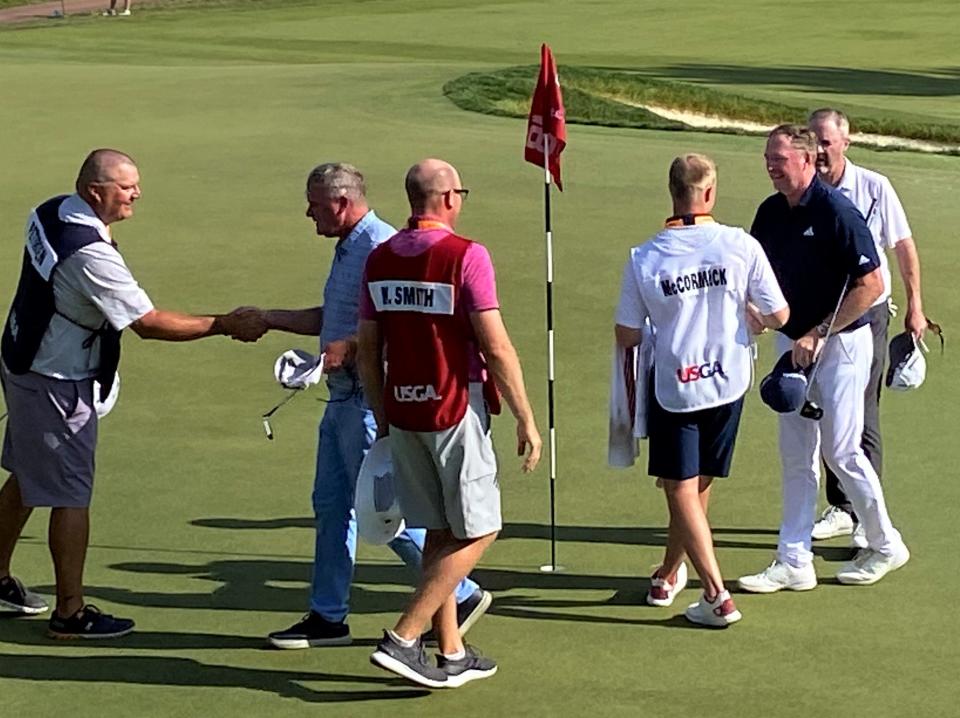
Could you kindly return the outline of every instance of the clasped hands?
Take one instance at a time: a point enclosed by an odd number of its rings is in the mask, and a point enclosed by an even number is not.
[[[266,319],[264,311],[256,307],[243,306],[235,309],[228,314],[222,315],[219,319],[224,334],[235,340],[245,342],[256,342],[268,331],[270,327]]]

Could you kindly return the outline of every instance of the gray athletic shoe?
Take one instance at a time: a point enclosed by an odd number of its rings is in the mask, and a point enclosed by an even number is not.
[[[439,668],[446,673],[448,686],[452,688],[460,687],[468,682],[493,676],[497,671],[497,665],[492,659],[482,656],[474,647],[466,645],[464,658],[453,660],[439,654],[437,658]]]
[[[459,634],[462,638],[487,611],[493,602],[493,595],[489,592],[479,588],[461,603],[457,604],[457,618]],[[421,640],[428,646],[434,647],[438,645],[438,639],[435,631],[431,628],[421,636]]]
[[[23,586],[22,582],[11,575],[0,579],[0,611],[7,611],[25,615],[34,615],[42,613],[49,609],[49,605],[39,596],[31,592]]]
[[[417,684],[430,688],[443,688],[448,686],[448,677],[446,672],[430,664],[426,656],[423,642],[419,639],[410,647],[403,646],[392,638],[388,631],[384,631],[384,635],[376,650],[370,657],[371,663],[403,677]]]

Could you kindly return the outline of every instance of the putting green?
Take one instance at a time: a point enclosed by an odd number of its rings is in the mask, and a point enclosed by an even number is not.
[[[343,716],[422,715],[635,716],[650,713],[803,716],[834,708],[881,717],[954,715],[960,654],[950,629],[958,578],[952,510],[960,498],[951,470],[960,457],[948,434],[958,415],[953,354],[931,356],[927,384],[917,393],[883,398],[888,501],[915,558],[904,569],[871,588],[848,588],[829,582],[846,553],[842,539],[826,543],[816,564],[825,584],[809,594],[736,597],[745,621],[726,632],[691,629],[679,615],[697,593],[689,589],[670,610],[641,606],[647,576],[663,550],[665,508],[643,472],[605,468],[606,413],[612,314],[627,248],[653,233],[669,210],[665,182],[667,163],[682,150],[705,150],[720,165],[719,219],[748,225],[758,202],[770,192],[759,138],[572,126],[563,160],[567,192],[555,196],[560,558],[567,571],[547,576],[536,569],[548,560],[547,469],[523,478],[510,451],[512,424],[497,420],[507,526],[475,575],[497,595],[493,611],[469,635],[502,666],[497,677],[457,692],[426,696],[369,666],[366,655],[408,596],[403,570],[388,551],[361,546],[353,600],[354,647],[296,652],[263,651],[263,635],[295,621],[305,610],[313,541],[309,515],[316,422],[323,406],[305,394],[279,412],[272,444],[263,437],[258,415],[282,397],[270,374],[275,355],[309,340],[273,333],[253,347],[217,338],[183,346],[126,339],[121,402],[102,427],[87,579],[89,600],[138,621],[138,632],[114,643],[56,644],[44,638],[42,620],[0,621],[0,674],[5,714],[70,712],[75,716],[301,715],[310,709]],[[521,160],[524,122],[463,112],[442,96],[443,83],[469,72],[537,62],[540,41],[550,42],[560,62],[628,68],[802,106],[833,104],[927,122],[960,123],[952,3],[813,3],[797,11],[772,2],[629,3],[624,0],[460,3],[374,0],[285,4],[271,1],[145,9],[123,23],[73,19],[56,26],[0,31],[0,218],[0,294],[13,295],[24,215],[34,203],[68,188],[86,151],[106,144],[130,151],[141,164],[144,194],[133,220],[117,227],[116,235],[134,272],[160,307],[217,312],[241,303],[290,308],[316,304],[333,250],[304,219],[303,180],[314,163],[342,158],[364,169],[373,206],[389,221],[405,220],[402,175],[412,162],[432,154],[456,163],[472,192],[459,228],[492,247],[506,320],[518,346],[541,424],[545,422],[541,174]],[[719,485],[712,513],[721,566],[727,579],[761,569],[772,557],[780,506],[775,418],[750,395],[731,481]],[[927,310],[949,333],[960,321],[956,284],[957,158],[855,150],[854,159],[890,175],[904,202],[921,252]],[[45,514],[29,522],[13,564],[17,575],[49,592],[53,576],[45,543]],[[760,370],[773,360],[764,344]]]

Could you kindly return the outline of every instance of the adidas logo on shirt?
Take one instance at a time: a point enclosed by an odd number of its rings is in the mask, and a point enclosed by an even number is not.
[[[814,235],[814,231],[812,226],[810,226],[804,231],[803,236],[808,237],[813,237]]]
[[[861,266],[866,265],[864,264],[869,264],[871,260],[867,257],[864,255],[860,255],[858,265]]]

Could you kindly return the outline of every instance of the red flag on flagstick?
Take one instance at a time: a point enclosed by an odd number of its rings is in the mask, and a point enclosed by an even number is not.
[[[541,63],[538,81],[534,93],[528,121],[528,127],[524,159],[543,168],[546,164],[544,146],[546,140],[549,170],[558,188],[562,190],[560,163],[560,155],[566,145],[566,134],[564,108],[556,65],[549,45],[543,44],[541,48]]]

